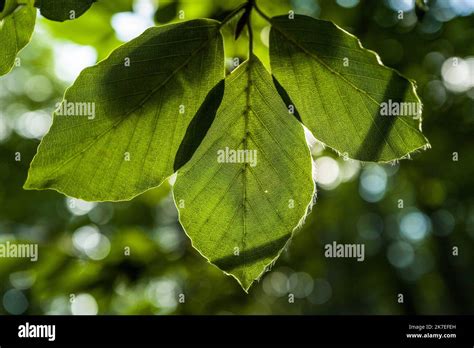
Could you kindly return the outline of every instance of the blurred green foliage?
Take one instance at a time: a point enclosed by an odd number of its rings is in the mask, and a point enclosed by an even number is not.
[[[427,11],[414,10],[414,1],[398,0],[371,1],[343,0],[259,0],[260,7],[271,16],[293,11],[332,21],[360,38],[364,46],[378,52],[383,62],[417,81],[419,93],[424,103],[423,129],[433,148],[395,165],[360,164],[347,162],[316,144],[313,148],[319,185],[318,201],[304,226],[270,272],[246,296],[235,281],[207,263],[192,247],[178,224],[168,184],[150,191],[130,202],[90,204],[66,198],[55,192],[23,191],[22,186],[40,138],[47,129],[52,111],[71,81],[60,73],[63,69],[77,65],[82,56],[75,56],[79,45],[88,45],[96,51],[99,59],[106,57],[139,23],[153,23],[160,1],[102,0],[80,18],[66,23],[53,23],[41,19],[31,44],[20,54],[22,64],[0,80],[0,242],[11,241],[39,244],[39,260],[0,258],[0,314],[231,314],[407,314],[453,314],[474,312],[474,136],[474,18],[472,10],[447,0],[429,1]],[[242,1],[198,0],[180,0],[178,7],[186,19],[205,17],[221,19]],[[324,244],[333,243],[365,243],[366,259],[362,263],[352,259],[332,259],[324,257]],[[235,57],[245,60],[247,53],[246,31],[233,43],[235,20],[225,28],[226,54],[230,71]],[[255,51],[268,68],[268,24],[254,13]],[[404,294],[404,303],[398,303],[398,294]],[[453,256],[453,247],[459,248],[459,256]],[[400,19],[398,9],[405,11]]]

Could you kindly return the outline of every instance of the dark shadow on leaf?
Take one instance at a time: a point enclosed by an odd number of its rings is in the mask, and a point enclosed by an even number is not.
[[[359,126],[359,131],[364,138],[354,157],[360,160],[369,161],[373,161],[378,159],[394,125],[397,117],[407,117],[405,116],[382,116],[380,113],[380,104],[375,115],[373,115],[373,121],[369,129],[367,130]],[[388,103],[389,99],[395,103],[403,102],[406,92],[411,87],[411,83],[406,79],[394,72],[391,76],[383,92],[383,101]],[[322,46],[319,51],[312,52],[316,55],[335,57],[342,56],[338,48],[342,45],[337,38],[331,38],[332,41],[330,45]],[[327,23],[328,28],[333,27],[333,24]],[[333,115],[336,118],[340,115]]]
[[[0,0],[0,12],[2,12],[4,10],[5,6],[6,0]]]
[[[364,137],[358,149],[343,149],[346,151],[351,151],[351,157],[361,160],[368,161],[378,160],[383,149],[396,121],[396,117],[407,117],[405,116],[384,116],[380,115],[380,104],[374,115],[371,115],[371,122],[369,129],[357,124],[355,126],[359,134],[346,135],[355,137],[359,136]],[[304,46],[306,51],[318,57],[343,57],[340,47],[345,47],[344,42],[340,42],[348,36],[342,35],[332,35],[328,37],[321,36],[319,39],[323,44],[317,47],[309,45]],[[391,76],[383,92],[383,101],[387,103],[390,98],[395,103],[404,101],[404,97],[408,89],[411,88],[411,83],[400,75],[394,72]],[[335,28],[333,23],[323,21],[319,22],[304,16],[296,15],[295,21],[322,28],[329,33],[338,33],[340,30]],[[287,51],[292,60],[307,59],[307,55],[302,55],[301,49],[297,49],[298,45],[295,44],[295,49]],[[334,119],[334,123],[340,120],[340,116],[336,111],[330,115]],[[284,100],[288,105],[288,99],[276,85],[278,90]],[[318,100],[323,100],[328,96],[322,95]],[[304,72],[295,70],[294,74],[301,74]],[[317,95],[317,90],[308,92]],[[284,17],[276,17],[283,21]],[[349,105],[349,113],[353,112]],[[338,71],[343,75],[343,70]],[[330,146],[332,141],[327,141]],[[315,102],[316,98],[310,102]],[[335,132],[337,128],[335,127],[333,131]],[[375,61],[375,57],[371,58]]]
[[[276,240],[267,243],[257,247],[247,250],[243,251],[238,255],[233,255],[226,256],[216,260],[210,261],[221,269],[229,272],[236,268],[249,264],[255,263],[257,261],[270,257],[275,257],[278,252],[284,247],[291,235],[286,235]]]
[[[103,113],[105,117],[114,118],[121,118],[129,116],[133,112],[139,112],[146,103],[156,103],[158,107],[161,102],[152,100],[157,97],[167,98],[171,92],[166,88],[165,84],[172,79],[175,96],[181,94],[184,87],[181,81],[172,76],[179,66],[184,73],[188,68],[188,64],[183,65],[189,57],[185,55],[169,60],[160,61],[160,57],[169,55],[182,53],[180,48],[166,45],[165,42],[184,40],[192,37],[191,30],[182,31],[177,26],[162,26],[161,35],[154,35],[148,31],[131,41],[112,53],[107,60],[99,64],[102,68],[102,75],[100,80],[94,79],[95,84],[91,86],[90,99],[102,101],[108,101],[106,107],[97,110],[98,116]],[[85,69],[76,83],[86,85],[93,77],[92,73]],[[193,46],[194,51],[200,44],[193,42],[186,45]],[[93,74],[98,74],[94,69]]]
[[[380,104],[376,112],[373,116],[373,120],[368,130],[359,126],[359,131],[364,138],[360,146],[357,150],[354,157],[360,160],[367,161],[374,161],[378,160],[395,123],[397,117],[407,117],[405,116],[382,116],[380,113]],[[394,72],[391,76],[383,92],[383,101],[388,103],[390,99],[394,103],[399,103],[404,101],[404,97],[407,91],[411,86],[410,82],[398,74]],[[331,44],[324,47],[323,51],[313,53],[321,55],[337,57],[341,55],[338,48],[341,44],[335,38]],[[334,24],[326,24],[331,27]],[[340,115],[334,115],[335,118]]]
[[[361,160],[371,160],[379,158],[385,142],[386,142],[395,123],[397,117],[408,117],[406,116],[385,116],[380,114],[380,107],[374,116],[374,120],[364,139],[355,157]],[[392,103],[399,103],[404,101],[404,95],[410,86],[410,82],[397,74],[393,74],[384,92],[384,96],[382,100],[387,103],[391,100]]]
[[[288,109],[290,105],[294,106],[294,111],[293,115],[297,118],[298,121],[302,123],[301,118],[294,104],[286,91],[281,85],[276,78],[272,75],[272,77],[274,85],[278,92],[280,96],[283,100]]]
[[[205,137],[215,118],[224,94],[225,85],[225,81],[221,80],[209,93],[189,125],[185,135],[176,155],[174,165],[174,170],[176,171],[189,161]]]
[[[76,100],[68,99],[68,102],[96,102],[96,114],[99,118],[104,117],[115,119],[125,118],[134,113],[142,115],[145,110],[150,114],[159,112],[161,105],[165,101],[184,94],[189,83],[197,83],[199,78],[196,73],[196,66],[203,66],[202,76],[208,74],[213,68],[211,64],[200,63],[201,59],[209,59],[209,55],[203,49],[203,43],[210,43],[217,31],[210,31],[202,26],[196,27],[195,21],[189,21],[174,25],[168,25],[150,28],[143,34],[112,52],[108,59],[91,68],[85,69],[73,85],[81,86],[82,96],[85,100]],[[178,97],[174,102],[176,116],[179,114],[179,108]]]

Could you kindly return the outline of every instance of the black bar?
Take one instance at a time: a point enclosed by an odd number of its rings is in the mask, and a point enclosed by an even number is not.
[[[147,344],[162,345],[186,344],[190,345],[231,344],[282,344],[293,346],[306,343],[331,345],[380,344],[423,346],[474,347],[474,316],[0,316],[0,347],[5,348],[16,346],[24,346],[29,343],[72,345],[127,345],[138,346]],[[54,341],[49,341],[47,337],[39,338],[19,338],[20,328],[29,328],[35,334],[36,326],[32,330],[32,325],[55,325],[55,334]],[[430,338],[408,337],[407,334],[428,334],[455,335],[455,337]]]

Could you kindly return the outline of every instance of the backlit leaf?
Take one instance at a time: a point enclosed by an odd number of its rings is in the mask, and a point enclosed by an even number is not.
[[[14,65],[16,57],[19,51],[25,47],[29,42],[33,33],[36,19],[36,9],[30,4],[21,5],[17,8],[15,0],[8,0],[4,9],[4,12],[0,13],[0,75],[4,75],[10,71]]]
[[[83,15],[92,5],[92,4],[98,0],[36,0],[35,5],[40,9],[40,13],[45,17],[51,20],[58,21],[62,22],[68,20],[73,20]]]
[[[97,65],[83,71],[72,87],[67,90],[62,106],[55,114],[52,128],[44,138],[32,163],[25,189],[54,189],[74,197],[91,201],[114,200],[127,200],[159,184],[174,172],[175,156],[189,124],[208,93],[224,76],[223,44],[217,21],[201,19],[149,29],[139,37],[115,50],[110,57]]]
[[[416,92],[414,83],[408,80],[395,71],[382,65],[377,55],[362,47],[358,39],[330,22],[315,19],[305,16],[297,15],[293,20],[286,16],[273,17],[270,39],[270,54],[272,73],[284,89],[295,106],[303,123],[307,126],[318,140],[348,157],[365,161],[389,161],[406,157],[412,152],[430,145],[421,132],[421,104]],[[407,111],[405,115],[394,115],[396,106]],[[384,107],[393,111],[392,116],[383,116]]]
[[[206,113],[213,114],[213,123],[193,157],[178,173],[174,189],[174,199],[179,211],[180,221],[196,249],[212,263],[237,279],[246,291],[252,284],[279,255],[292,236],[294,230],[305,216],[311,204],[315,188],[312,178],[312,159],[306,142],[303,128],[288,111],[273,85],[271,77],[256,56],[252,56],[250,60],[243,63],[226,79],[223,100],[216,112],[204,107]],[[233,154],[242,156],[233,158]]]

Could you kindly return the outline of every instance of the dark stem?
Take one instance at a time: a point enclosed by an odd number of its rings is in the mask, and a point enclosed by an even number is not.
[[[247,23],[248,34],[249,46],[249,59],[252,57],[253,53],[253,32],[251,22],[251,13],[250,11]]]
[[[220,23],[219,28],[220,30],[224,26],[236,16],[244,9],[248,15],[247,21],[246,25],[248,30],[249,44],[249,60],[253,54],[253,31],[251,23],[251,13],[254,8],[256,9],[258,13],[268,21],[271,19],[263,13],[258,7],[255,0],[247,0],[247,2],[240,5],[234,10]]]

